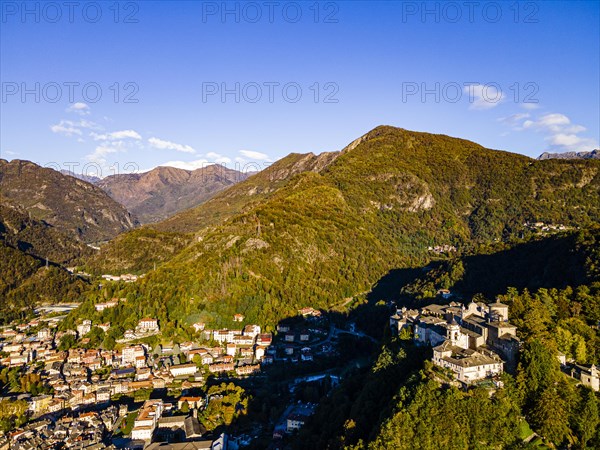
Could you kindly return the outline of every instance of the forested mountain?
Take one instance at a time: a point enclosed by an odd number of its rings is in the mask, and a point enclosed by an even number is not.
[[[180,211],[197,206],[211,197],[218,192],[246,178],[246,174],[225,167],[216,164],[191,171],[172,167],[158,167],[147,172],[136,174],[120,174],[108,176],[96,183],[114,199],[123,205],[144,223],[155,222],[166,218]]]
[[[52,303],[79,300],[80,296],[87,288],[87,283],[67,272],[61,265],[71,263],[82,257],[91,255],[93,251],[90,247],[43,222],[32,219],[26,211],[14,205],[0,202],[0,283],[0,324],[19,317],[25,317],[36,306],[41,303]]]
[[[470,301],[473,294],[481,301],[490,302],[496,296],[509,307],[510,321],[517,326],[523,345],[517,372],[503,377],[504,389],[474,388],[466,392],[445,384],[443,374],[430,364],[431,349],[413,346],[408,335],[397,339],[388,335],[371,368],[357,371],[320,404],[316,414],[290,445],[295,449],[378,449],[545,448],[541,442],[555,448],[598,448],[600,437],[598,431],[600,402],[589,388],[578,386],[559,370],[558,351],[581,364],[598,364],[600,360],[600,333],[596,326],[600,317],[600,228],[594,227],[589,230],[542,238],[512,247],[505,244],[475,250],[483,252],[483,256],[456,257],[421,275],[394,295],[398,306],[422,306],[442,300],[430,289],[449,287],[459,296],[453,300]],[[378,325],[386,327],[390,309],[386,308]],[[561,274],[556,261],[562,261],[567,271]]]
[[[446,136],[415,132],[389,127],[378,127],[353,143],[341,152],[321,155],[290,155],[268,169],[222,192],[201,206],[173,217],[155,226],[158,230],[195,231],[192,243],[137,284],[128,288],[132,307],[123,317],[151,314],[158,317],[162,323],[184,323],[201,314],[217,325],[234,312],[244,313],[250,321],[272,326],[281,318],[292,315],[302,306],[332,307],[361,292],[366,291],[392,269],[424,266],[432,256],[427,247],[446,244],[453,245],[461,251],[479,243],[511,240],[527,232],[527,222],[541,222],[571,227],[584,227],[600,222],[600,161],[552,160],[538,161],[519,155],[486,149],[472,142]]]
[[[125,208],[109,197],[102,189],[71,176],[64,175],[52,169],[41,167],[29,161],[16,160],[8,161],[0,159],[0,189],[1,201],[22,208],[35,220],[44,222],[74,239],[86,243],[108,240],[120,233],[135,227],[139,223]]]

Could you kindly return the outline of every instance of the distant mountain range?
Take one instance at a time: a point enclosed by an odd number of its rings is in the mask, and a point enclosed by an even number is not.
[[[98,183],[102,179],[99,177],[89,175],[81,174],[80,174],[67,170],[62,169],[64,170],[59,171],[64,175],[68,175],[89,183],[94,184]]]
[[[543,152],[537,159],[539,160],[554,159],[600,159],[600,149],[590,151],[586,152],[576,152],[554,153]]]
[[[121,174],[108,176],[94,183],[123,205],[143,223],[150,223],[160,221],[183,210],[200,205],[217,193],[228,187],[247,178],[247,174],[218,165],[212,165],[191,171],[170,167],[158,167],[147,172],[136,174]]]

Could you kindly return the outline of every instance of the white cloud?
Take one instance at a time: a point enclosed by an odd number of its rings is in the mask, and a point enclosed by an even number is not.
[[[539,104],[537,103],[521,103],[520,105],[523,109],[530,110],[534,110],[539,108]]]
[[[75,135],[82,135],[81,130],[71,121],[62,120],[58,123],[60,124],[52,125],[50,128],[52,132],[57,134],[61,134],[68,137]]]
[[[593,139],[579,136],[578,134],[587,131],[585,127],[577,124],[573,124],[569,117],[564,114],[558,113],[548,113],[535,118],[530,118],[530,114],[516,114],[499,120],[517,131],[534,131],[545,135],[544,139],[549,145],[547,151],[556,152],[565,152],[576,151],[574,152],[589,151],[598,147],[598,143]]]
[[[61,134],[68,137],[76,135],[82,135],[82,129],[89,129],[98,130],[102,128],[99,125],[91,121],[82,119],[77,122],[72,121],[68,120],[62,120],[57,124],[50,127],[51,131],[58,134]]]
[[[519,125],[522,120],[530,117],[530,113],[517,113],[506,117],[502,117],[497,120],[501,122],[511,126],[515,126]]]
[[[125,139],[129,139],[142,140],[140,134],[133,130],[123,130],[121,131],[117,131],[105,134],[98,134],[93,132],[89,134],[94,140],[99,141],[105,141],[109,140],[109,141]]]
[[[558,133],[546,138],[547,141],[558,150],[567,151],[576,151],[574,152],[590,151],[599,147],[596,141],[592,139],[579,137],[575,134]]]
[[[573,125],[563,130],[569,133],[579,133],[587,130],[586,127],[584,127],[580,125]]]
[[[270,159],[270,158],[267,154],[255,151],[247,150],[240,150],[239,152],[244,158],[235,158],[240,162],[244,162],[247,160],[245,158],[249,158],[250,160],[261,161],[265,161]]]
[[[86,103],[80,102],[78,102],[73,104],[66,109],[66,112],[72,112],[83,116],[84,115],[89,115],[90,113],[90,108]]]
[[[190,171],[202,168],[214,164],[214,162],[210,162],[205,159],[199,159],[194,161],[169,161],[159,165],[164,166],[173,167],[181,169],[190,170]]]
[[[563,114],[557,113],[542,115],[538,120],[534,121],[529,120],[524,123],[524,128],[534,128],[545,129],[553,132],[557,132],[561,131],[562,127],[570,124],[571,122],[569,118]]]
[[[492,84],[472,84],[464,87],[464,92],[469,94],[469,100],[470,104],[469,109],[476,110],[484,110],[493,108],[497,106],[506,98],[502,91]]]
[[[158,138],[153,137],[149,139],[148,138],[148,142],[152,147],[163,150],[174,150],[179,152],[190,153],[192,154],[197,152],[193,148],[187,145],[178,144],[170,141],[163,140]]]
[[[228,164],[232,162],[231,158],[228,157],[214,152],[210,152],[205,155],[209,160],[219,164]]]
[[[120,151],[120,148],[116,147],[102,145],[95,148],[94,152],[90,154],[85,157],[88,161],[95,163],[102,167],[106,166],[106,156],[110,154],[116,153]]]

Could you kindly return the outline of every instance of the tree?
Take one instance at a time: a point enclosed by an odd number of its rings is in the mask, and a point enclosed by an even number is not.
[[[545,389],[536,401],[531,414],[532,423],[541,435],[557,445],[561,444],[569,433],[568,412],[564,400],[558,392],[556,388],[552,386]]]
[[[533,341],[526,343],[522,352],[517,372],[517,384],[520,394],[526,405],[531,405],[547,387],[551,385],[556,379],[560,372],[559,362],[553,350],[539,340],[535,338]]]
[[[61,339],[58,348],[61,351],[66,351],[70,349],[75,346],[76,342],[76,337],[72,334],[68,333],[70,334],[65,334]]]
[[[181,409],[180,407],[181,412],[185,414],[189,413],[189,403],[186,401],[185,400],[182,404]]]
[[[580,403],[574,415],[574,429],[577,434],[579,441],[579,445],[581,449],[585,449],[588,441],[592,439],[597,430],[597,428],[600,424],[600,418],[598,409],[598,401],[594,392],[590,389],[585,387],[581,387],[582,393]]]

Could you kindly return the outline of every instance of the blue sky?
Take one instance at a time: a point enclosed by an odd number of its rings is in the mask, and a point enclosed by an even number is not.
[[[582,151],[598,147],[600,131],[600,2],[478,2],[470,7],[464,2],[275,2],[85,2],[70,10],[61,2],[1,2],[0,71],[2,86],[0,153],[3,159],[28,159],[44,165],[93,172],[100,170],[102,175],[134,170],[146,170],[161,164],[193,169],[217,161],[238,169],[249,163],[259,168],[292,152],[317,152],[338,150],[363,133],[382,124],[467,138],[488,147],[536,156],[545,151]]]

